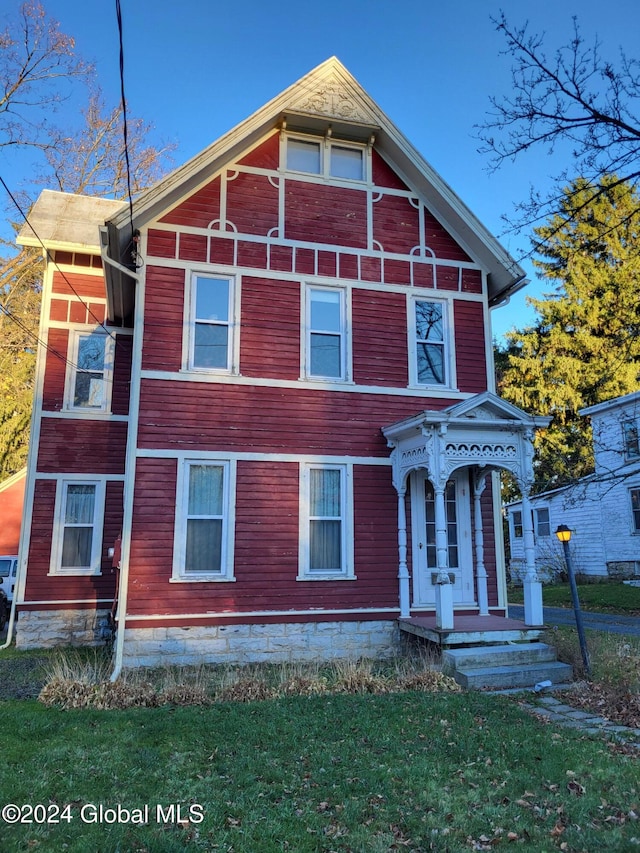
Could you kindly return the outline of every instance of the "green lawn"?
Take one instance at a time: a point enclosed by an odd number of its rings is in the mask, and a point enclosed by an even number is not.
[[[578,591],[581,607],[587,610],[614,613],[625,615],[640,615],[640,587],[634,587],[620,583],[598,583],[578,584]],[[572,602],[569,583],[543,586],[543,602],[545,606],[572,607]],[[509,602],[514,604],[523,603],[523,592],[522,587],[509,587]]]
[[[295,697],[263,702],[116,711],[59,711],[28,700],[0,702],[3,748],[0,794],[1,803],[44,804],[50,817],[64,817],[57,825],[0,825],[1,851],[143,851],[222,850],[237,853],[267,853],[277,851],[451,851],[508,849],[527,851],[617,851],[635,849],[639,839],[640,783],[637,758],[612,751],[605,741],[543,724],[521,711],[514,700],[480,694],[428,694],[415,692],[382,695]],[[119,805],[130,810],[150,806],[148,825],[92,822],[98,806],[116,810]],[[191,822],[164,821],[173,804],[194,818]]]

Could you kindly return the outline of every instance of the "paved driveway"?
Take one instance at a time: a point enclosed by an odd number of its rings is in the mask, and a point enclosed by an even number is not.
[[[611,614],[589,612],[582,610],[583,623],[586,628],[613,633],[624,634],[634,636],[640,636],[640,616],[623,616]],[[544,623],[549,626],[560,625],[570,625],[575,626],[575,618],[573,610],[569,609],[544,606]],[[509,617],[524,620],[524,606],[509,604]]]

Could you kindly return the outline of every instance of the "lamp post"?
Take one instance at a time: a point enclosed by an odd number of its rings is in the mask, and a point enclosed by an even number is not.
[[[560,542],[562,543],[570,586],[577,629],[583,663],[587,676],[590,677],[591,673],[590,663],[584,630],[575,576],[569,550],[569,543],[571,538],[572,532],[566,525],[559,525],[555,533]]]

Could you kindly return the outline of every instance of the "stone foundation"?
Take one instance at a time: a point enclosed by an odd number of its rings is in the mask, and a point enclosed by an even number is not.
[[[100,610],[85,609],[77,610],[20,611],[16,626],[16,647],[24,649],[33,648],[51,648],[59,646],[94,646],[104,644],[107,634],[107,630],[109,610]]]
[[[189,628],[175,627],[126,629],[124,647],[124,667],[187,665],[201,663],[227,663],[231,665],[266,662],[321,662],[335,659],[378,658],[392,657],[400,652],[399,630],[395,620],[380,621],[334,622],[202,626]]]

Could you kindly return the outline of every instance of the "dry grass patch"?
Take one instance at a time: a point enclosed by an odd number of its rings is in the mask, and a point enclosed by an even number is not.
[[[459,692],[461,688],[450,678],[442,674],[428,657],[403,658],[392,662],[377,662],[370,660],[341,660],[326,664],[251,665],[242,667],[207,666],[126,671],[116,682],[110,682],[111,660],[98,650],[93,658],[72,653],[62,654],[53,659],[39,698],[44,704],[65,709],[78,708],[119,709],[173,705],[206,705],[217,702],[248,702],[263,701],[284,696],[316,696],[328,694],[375,695],[413,690],[433,692]]]

